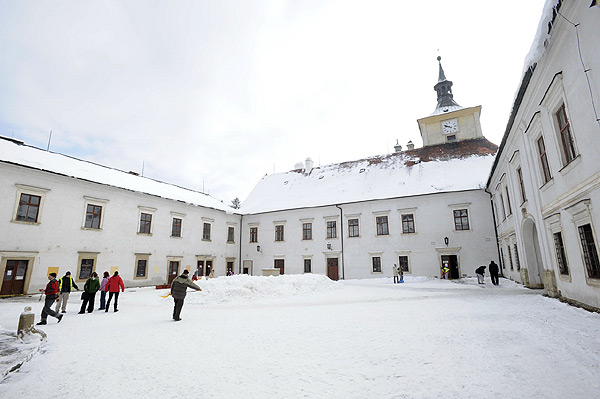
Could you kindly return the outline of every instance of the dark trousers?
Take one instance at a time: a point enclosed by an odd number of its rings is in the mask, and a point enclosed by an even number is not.
[[[58,314],[51,308],[54,303],[55,303],[56,299],[56,295],[52,294],[53,295],[47,295],[45,299],[45,303],[41,314],[41,321],[46,323],[48,315],[58,318]]]
[[[108,291],[101,291],[100,302],[100,306],[99,310],[104,310],[106,306],[106,292]]]
[[[499,278],[497,273],[493,274],[491,274],[491,278],[492,284],[497,285],[499,285]]]
[[[93,311],[95,298],[96,293],[91,293],[87,292],[84,300],[80,309],[80,313],[84,313],[87,304],[87,312],[90,313]]]
[[[114,295],[115,298],[114,303],[114,308],[115,312],[117,310],[118,302],[119,292],[109,292],[109,298],[106,304],[106,309],[104,310],[108,310],[110,306],[110,303]]]
[[[173,320],[178,320],[180,319],[180,315],[184,302],[184,298],[180,299],[173,298],[174,300]]]

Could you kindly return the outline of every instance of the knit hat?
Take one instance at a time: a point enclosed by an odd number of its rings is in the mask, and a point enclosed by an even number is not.
[[[68,271],[64,274],[67,275],[71,275],[71,273],[72,272]]]
[[[187,274],[185,275],[189,274],[189,272],[186,268],[183,272],[183,274]]]
[[[53,277],[57,277],[57,274],[53,272],[48,274]]]

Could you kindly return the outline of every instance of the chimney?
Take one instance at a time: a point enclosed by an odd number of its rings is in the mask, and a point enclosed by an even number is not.
[[[407,144],[407,149],[410,150],[414,150],[414,145],[412,141],[410,139]]]
[[[402,146],[400,145],[399,144],[397,139],[396,145],[394,147],[395,153],[400,153],[402,150]]]
[[[295,170],[302,170],[304,168],[304,164],[303,162],[299,162],[295,164],[294,167]]]
[[[305,161],[305,174],[310,174],[310,173],[312,170],[313,166],[313,162],[311,158],[309,156]]]

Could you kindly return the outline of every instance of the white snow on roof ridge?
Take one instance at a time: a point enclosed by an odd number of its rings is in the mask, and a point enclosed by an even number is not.
[[[326,165],[312,170],[310,174],[300,173],[296,170],[264,176],[243,203],[240,211],[244,214],[250,214],[339,204],[404,197],[444,192],[471,190],[484,188],[495,155],[487,154],[473,154],[465,157],[441,158],[420,163],[418,157],[412,157],[405,154],[392,154],[393,156],[378,156],[355,161]]]
[[[136,175],[117,169],[67,155],[44,150],[27,144],[21,144],[9,138],[0,139],[0,161],[38,169],[50,172],[119,188],[156,196],[164,198],[232,213],[233,209],[208,194],[196,191],[150,178]]]

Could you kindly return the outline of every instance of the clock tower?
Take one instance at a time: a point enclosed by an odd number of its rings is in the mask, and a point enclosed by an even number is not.
[[[480,123],[480,119],[481,106],[466,108],[462,107],[455,102],[453,98],[452,89],[453,82],[447,79],[441,64],[441,57],[437,56],[439,64],[439,72],[438,81],[434,88],[437,94],[437,105],[434,111],[431,115],[417,120],[423,141],[423,146],[435,145],[484,137],[483,136]]]

